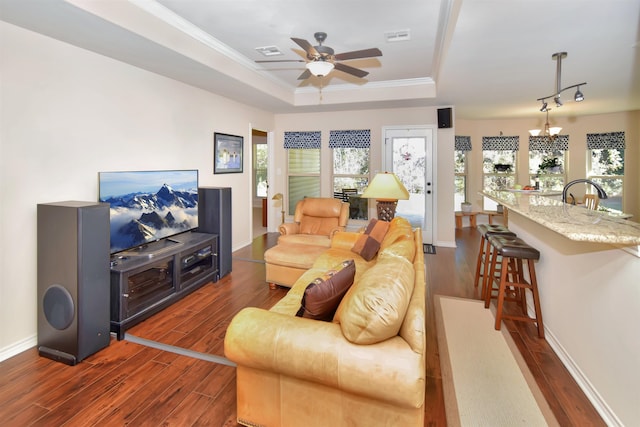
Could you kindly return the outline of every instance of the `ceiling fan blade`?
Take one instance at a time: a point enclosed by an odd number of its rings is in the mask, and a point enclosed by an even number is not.
[[[316,57],[320,56],[320,55],[316,49],[306,40],[292,37],[291,40],[292,40],[297,44],[304,49],[307,54],[312,57]]]
[[[288,62],[307,62],[303,60],[289,59],[291,60],[255,60],[256,63],[269,63]]]
[[[361,78],[366,76],[370,73],[369,72],[353,67],[340,63],[334,63],[335,69],[336,69],[355,76]]]
[[[298,77],[298,80],[304,80],[310,77],[311,76],[311,72],[307,69]]]
[[[382,52],[377,48],[372,48],[368,49],[361,50],[348,52],[334,55],[336,60],[347,60],[365,58],[373,57],[382,56]]]

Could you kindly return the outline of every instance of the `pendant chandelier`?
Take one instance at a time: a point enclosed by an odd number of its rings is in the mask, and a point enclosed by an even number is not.
[[[538,136],[547,138],[548,141],[554,141],[557,137],[562,129],[561,127],[550,127],[549,120],[549,112],[552,108],[548,108],[545,110],[546,114],[546,120],[543,131],[539,129],[535,129],[529,130],[530,136]]]

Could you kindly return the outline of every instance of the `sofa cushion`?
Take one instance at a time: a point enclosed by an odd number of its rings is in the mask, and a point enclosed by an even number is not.
[[[334,269],[330,270],[310,283],[306,288],[302,299],[301,306],[296,316],[318,320],[331,321],[339,304],[346,293],[353,283],[355,274],[355,262],[351,259],[336,265]]]
[[[402,217],[395,216],[392,220],[389,225],[389,229],[381,243],[380,250],[383,250],[389,246],[397,242],[407,240],[414,240],[413,230],[411,225],[408,220]]]
[[[368,262],[373,259],[377,253],[384,238],[389,228],[389,223],[385,221],[381,221],[376,219],[371,219],[365,231],[358,239],[351,250],[359,255]]]
[[[334,321],[339,322],[344,336],[350,341],[357,344],[372,344],[386,340],[398,334],[404,318],[413,291],[415,275],[413,264],[404,257],[388,253],[373,266],[363,274],[358,282],[354,284],[342,301]]]

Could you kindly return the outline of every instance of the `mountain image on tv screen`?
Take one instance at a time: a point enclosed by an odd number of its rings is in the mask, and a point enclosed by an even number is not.
[[[119,252],[196,228],[198,224],[198,170],[178,171],[99,172],[99,201],[110,204],[110,227],[111,253]]]

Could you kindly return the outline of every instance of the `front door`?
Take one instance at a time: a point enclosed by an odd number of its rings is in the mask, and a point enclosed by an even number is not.
[[[386,171],[395,173],[403,183],[409,192],[410,196],[409,200],[399,200],[395,215],[400,216],[408,219],[413,227],[421,227],[423,234],[423,244],[433,244],[433,170],[432,166],[433,150],[433,128],[425,126],[413,126],[411,127],[388,127],[384,129],[385,143],[385,156],[384,163]]]

